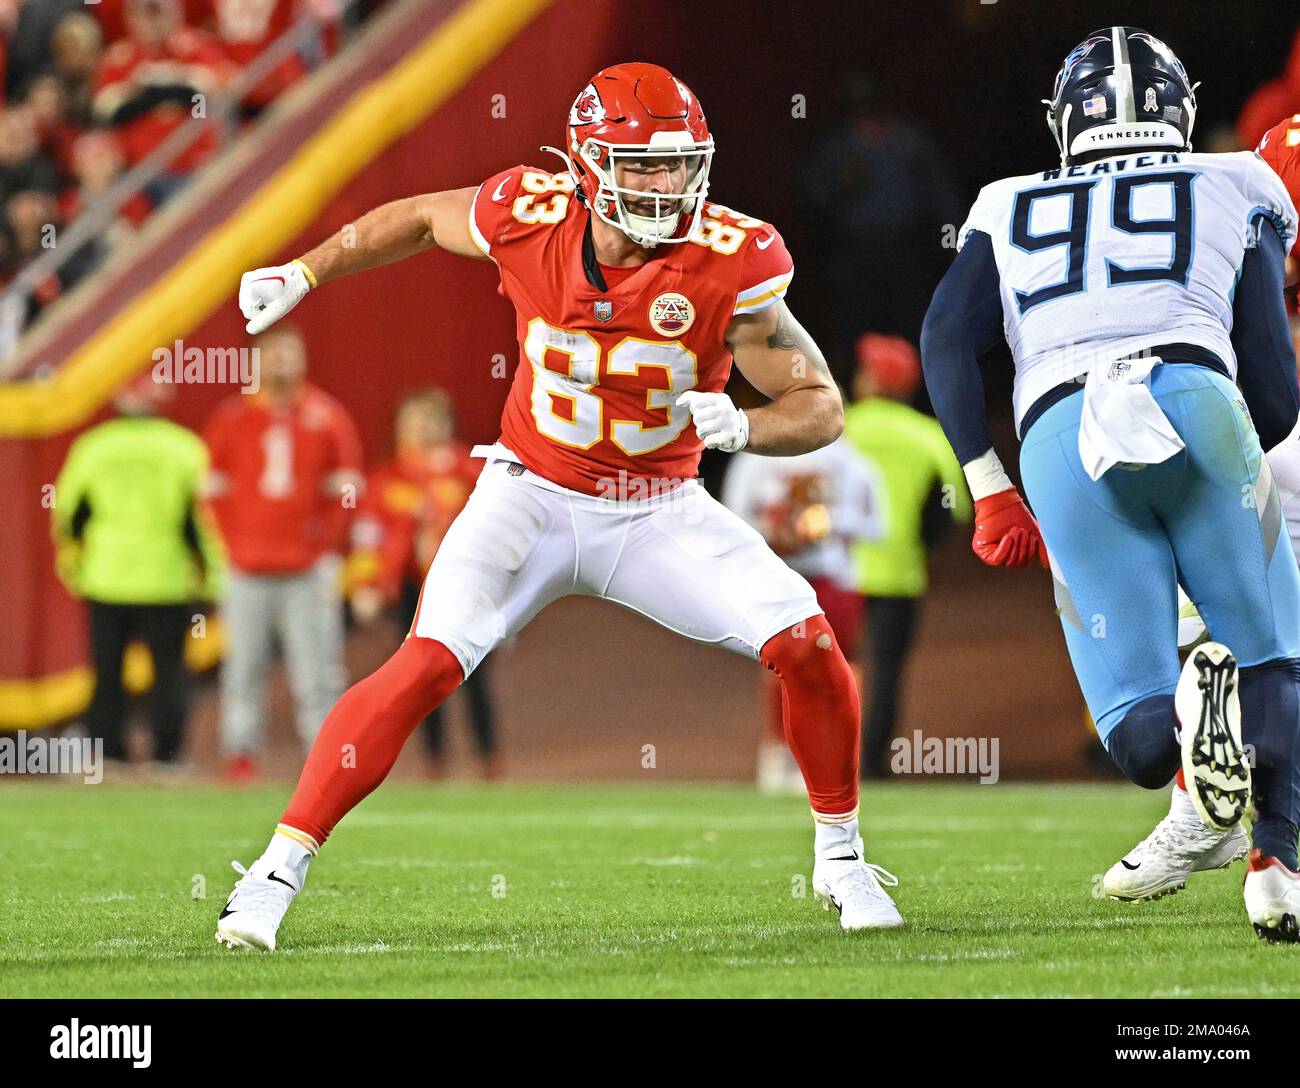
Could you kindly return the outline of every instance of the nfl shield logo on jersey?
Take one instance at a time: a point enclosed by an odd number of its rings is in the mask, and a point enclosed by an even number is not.
[[[686,332],[693,323],[695,316],[693,305],[684,295],[674,292],[666,292],[655,298],[650,307],[649,317],[652,327],[663,336],[676,337]]]
[[[593,306],[593,312],[595,319],[603,323],[607,323],[612,319],[613,311],[613,305],[611,300],[605,299],[599,299],[594,301]]]

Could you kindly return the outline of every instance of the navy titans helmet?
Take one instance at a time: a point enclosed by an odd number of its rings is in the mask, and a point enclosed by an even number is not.
[[[1092,32],[1069,53],[1057,75],[1052,98],[1047,101],[1047,121],[1060,150],[1063,165],[1071,165],[1087,154],[1114,149],[1115,153],[1136,149],[1189,150],[1196,109],[1195,88],[1178,58],[1163,42],[1144,31],[1130,27],[1113,27]]]

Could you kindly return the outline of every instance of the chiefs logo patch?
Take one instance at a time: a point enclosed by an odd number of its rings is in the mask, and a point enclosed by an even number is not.
[[[586,88],[577,96],[570,111],[569,124],[574,126],[591,124],[603,120],[607,114],[594,84],[588,84]]]
[[[680,293],[668,292],[658,295],[651,304],[649,311],[649,319],[653,328],[662,335],[669,337],[680,336],[690,328],[695,318],[694,308],[690,300]]]

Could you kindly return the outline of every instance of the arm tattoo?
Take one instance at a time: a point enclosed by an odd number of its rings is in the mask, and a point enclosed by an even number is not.
[[[811,337],[798,323],[783,302],[778,302],[776,308],[776,326],[772,333],[767,336],[767,347],[779,350],[795,352],[797,357],[806,360],[815,370],[829,374],[829,367],[817,346]]]

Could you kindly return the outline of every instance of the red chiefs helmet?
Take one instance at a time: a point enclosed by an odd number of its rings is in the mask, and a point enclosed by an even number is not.
[[[579,94],[570,110],[566,159],[580,193],[594,214],[645,247],[687,241],[697,222],[708,190],[708,178],[714,146],[701,108],[692,91],[662,67],[645,63],[624,63],[599,71]],[[651,170],[657,164],[685,177],[679,188],[665,193],[650,193],[619,184],[618,167],[620,163]]]

